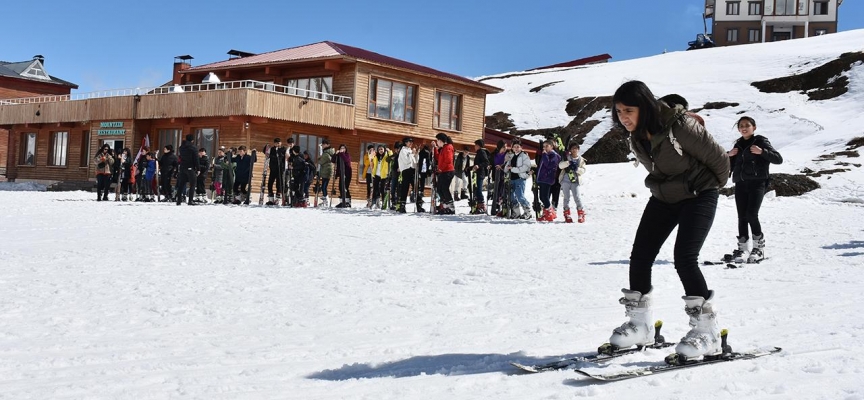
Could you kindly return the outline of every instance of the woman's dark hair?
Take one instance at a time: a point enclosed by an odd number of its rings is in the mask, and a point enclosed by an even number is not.
[[[168,151],[173,151],[173,145],[169,144],[167,145],[165,145],[164,148]]]
[[[453,142],[451,138],[447,135],[445,133],[439,132],[435,137],[446,144],[453,144]]]
[[[482,148],[485,147],[485,141],[484,143],[483,139],[479,139],[475,141],[474,144]]]
[[[735,124],[735,126],[736,130],[741,122],[746,120],[747,121],[755,128],[757,126],[755,121],[752,117],[746,116],[742,116]]]
[[[499,139],[496,145],[495,153],[498,154],[502,152],[505,146],[505,143],[503,139]]]
[[[374,149],[375,146],[371,144],[370,144],[368,145],[367,146],[367,151],[370,150]]]
[[[662,130],[659,103],[650,90],[642,81],[628,81],[620,86],[614,94],[612,99],[613,107],[612,118],[613,116],[613,123],[617,128],[625,129],[618,117],[615,105],[620,103],[625,106],[636,107],[639,109],[639,116],[636,129],[633,133],[637,139],[643,140],[647,139],[647,133],[660,133]]]
[[[128,148],[129,147],[124,147],[122,152],[119,153],[121,154],[125,153],[131,156],[132,154],[132,149]]]
[[[580,145],[576,142],[571,142],[568,147],[568,150],[572,150],[574,148],[579,149],[580,147]]]
[[[516,138],[511,141],[511,146],[519,145],[520,147],[522,144],[521,139],[517,138]]]

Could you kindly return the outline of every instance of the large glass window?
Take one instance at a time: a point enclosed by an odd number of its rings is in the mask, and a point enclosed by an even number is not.
[[[760,2],[749,2],[748,5],[748,14],[751,15],[761,15],[762,13],[762,3]]]
[[[727,32],[727,42],[738,42],[738,30],[739,29],[736,28],[732,29],[728,29]]]
[[[23,133],[21,136],[21,145],[20,147],[21,151],[19,155],[19,165],[35,166],[36,148],[36,133]]]
[[[829,5],[830,4],[826,1],[815,1],[814,4],[813,14],[816,15],[828,15]]]
[[[797,0],[776,0],[775,11],[775,15],[796,15],[797,11]]]
[[[726,14],[729,15],[739,15],[740,11],[740,2],[727,2]]]
[[[166,145],[172,145],[175,152],[179,149],[181,133],[181,129],[161,129],[158,131],[159,145],[159,149],[160,153]]]
[[[196,143],[197,148],[204,148],[206,151],[208,156],[212,158],[215,153],[216,147],[218,143],[218,138],[219,130],[214,128],[199,128],[195,129]]]
[[[48,162],[48,165],[53,166],[67,166],[67,160],[68,144],[69,132],[52,132],[50,139],[50,145],[51,151]]]
[[[333,77],[326,77],[303,78],[295,79],[287,79],[285,83],[287,93],[300,96],[309,97],[328,100],[332,100],[332,96],[326,96],[332,94],[332,83]]]
[[[749,29],[748,32],[748,36],[749,42],[760,42],[761,40],[761,30],[759,29]]]
[[[86,130],[82,132],[81,143],[81,147],[79,165],[81,167],[88,167],[90,158],[90,130]]]
[[[434,108],[434,125],[436,128],[459,131],[461,130],[461,96],[445,92],[436,92]]]
[[[300,151],[301,155],[306,150],[309,154],[311,159],[317,163],[321,142],[322,144],[323,137],[312,135],[299,133],[294,133],[293,137],[296,145],[300,147]],[[337,143],[334,147],[339,145]]]
[[[415,117],[415,99],[417,87],[409,84],[377,78],[371,78],[369,88],[369,116],[372,117],[392,120],[404,122],[414,123]]]

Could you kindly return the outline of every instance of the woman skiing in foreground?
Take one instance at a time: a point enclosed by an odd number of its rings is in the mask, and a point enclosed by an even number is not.
[[[629,321],[614,329],[609,341],[612,350],[653,344],[655,333],[652,308],[652,289],[651,280],[652,266],[661,247],[676,226],[678,230],[674,248],[674,264],[685,291],[685,310],[690,320],[690,330],[675,347],[677,360],[698,358],[705,355],[715,355],[722,352],[720,334],[713,305],[715,291],[709,290],[698,264],[699,253],[713,223],[718,200],[718,189],[724,186],[729,176],[729,157],[697,120],[686,113],[685,107],[656,100],[649,88],[641,81],[629,81],[618,88],[613,97],[613,123],[630,133],[629,144],[637,159],[649,172],[644,182],[652,194],[645,208],[636,233],[631,253],[629,271],[630,289],[621,289],[625,296],[618,301],[625,306]]]

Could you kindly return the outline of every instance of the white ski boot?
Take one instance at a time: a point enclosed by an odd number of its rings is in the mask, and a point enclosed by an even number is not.
[[[706,356],[714,356],[722,353],[721,331],[716,321],[716,314],[713,310],[713,303],[714,291],[710,291],[710,295],[708,299],[698,296],[683,296],[682,298],[685,302],[685,311],[689,317],[689,324],[691,328],[679,342],[675,349],[676,354],[679,362]]]
[[[732,251],[731,257],[725,260],[723,260],[727,262],[742,263],[747,259],[749,252],[748,238],[740,235],[737,239],[737,249]]]
[[[642,293],[626,289],[622,289],[624,296],[618,302],[625,306],[625,316],[631,318],[619,327],[614,329],[609,341],[613,351],[619,349],[625,349],[634,346],[645,346],[655,344],[655,326],[653,321],[652,298],[653,287],[649,292],[643,295]]]
[[[750,254],[747,260],[747,263],[757,263],[761,262],[764,258],[764,245],[765,247],[764,233],[761,235],[753,235],[753,249]]]

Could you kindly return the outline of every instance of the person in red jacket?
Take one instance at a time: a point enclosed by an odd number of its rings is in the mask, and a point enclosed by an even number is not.
[[[437,133],[436,139],[433,143],[436,150],[436,162],[437,186],[436,190],[441,200],[440,208],[436,213],[443,214],[455,214],[455,209],[454,200],[450,191],[450,185],[455,175],[454,156],[454,149],[452,139],[444,133]]]

